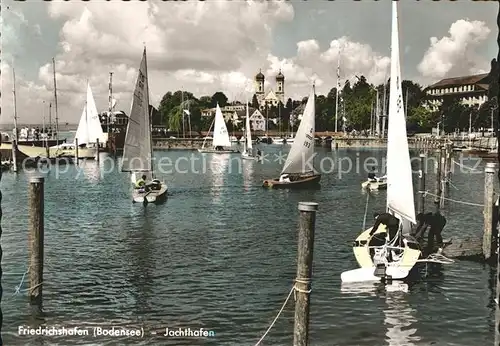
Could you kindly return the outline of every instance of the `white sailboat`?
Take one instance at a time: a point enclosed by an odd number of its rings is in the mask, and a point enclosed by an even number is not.
[[[152,138],[151,115],[149,111],[149,93],[146,52],[145,47],[133,96],[133,99],[125,138],[122,168],[122,172],[131,172],[131,180],[134,185],[132,196],[133,202],[141,202],[146,205],[148,203],[159,203],[165,201],[167,194],[167,185],[156,178],[154,172],[152,142]],[[142,181],[144,184],[140,187],[136,186]]]
[[[64,143],[50,148],[51,150],[51,154],[56,155],[60,154],[73,157],[76,155],[76,144],[78,144],[78,158],[83,159],[94,159],[98,154],[97,141],[98,139],[100,144],[104,144],[106,140],[99,118],[98,112],[91,88],[88,82],[87,89],[86,100],[75,136],[75,139],[73,143]]]
[[[242,157],[243,159],[252,160],[260,160],[261,156],[259,155],[255,156],[253,152],[250,121],[248,103],[247,101],[246,109],[245,130],[244,149],[242,153]]]
[[[263,181],[263,187],[276,188],[285,188],[302,187],[319,184],[321,177],[310,163],[312,162],[315,155],[314,149],[315,141],[315,88],[313,86],[304,111],[303,116],[296,135],[296,139],[292,145],[286,161],[282,170],[280,178],[276,179],[268,179]]]
[[[399,54],[398,19],[397,8],[398,2],[393,1],[392,6],[391,68],[388,127],[387,172],[387,212],[392,214],[400,220],[400,229],[395,239],[386,239],[385,245],[373,247],[369,246],[371,239],[371,227],[360,234],[353,245],[353,251],[360,268],[341,273],[341,282],[381,281],[389,277],[393,279],[405,279],[418,260],[421,254],[420,246],[414,238],[402,234],[411,232],[411,224],[416,224],[412,174],[406,130],[406,123],[402,98],[402,90]],[[387,231],[384,226],[380,225],[375,234]],[[370,248],[376,248],[373,258],[370,252]]]
[[[200,152],[203,153],[222,153],[220,154],[229,153],[234,153],[239,151],[230,148],[231,146],[231,142],[228,133],[227,126],[226,126],[222,112],[218,104],[217,103],[215,117],[209,130],[209,133],[213,125],[214,126],[212,145],[209,149],[205,147],[207,137],[206,136],[201,148],[197,150]]]

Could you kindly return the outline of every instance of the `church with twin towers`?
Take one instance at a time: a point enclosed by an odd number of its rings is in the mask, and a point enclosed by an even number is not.
[[[265,77],[261,70],[259,72],[254,78],[255,84],[254,88],[258,103],[261,110],[265,109],[266,104],[269,107],[274,106],[278,106],[279,101],[284,105],[286,104],[284,92],[284,86],[285,78],[280,69],[278,74],[275,77],[275,91],[271,88],[266,94],[265,85]]]

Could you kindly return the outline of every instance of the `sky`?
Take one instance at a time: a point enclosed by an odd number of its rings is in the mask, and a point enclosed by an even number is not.
[[[261,68],[266,77],[266,92],[275,86],[275,74],[281,69],[285,77],[285,98],[299,99],[307,95],[314,80],[317,94],[325,94],[336,85],[336,69],[340,56],[341,80],[355,82],[355,76],[364,75],[370,83],[379,84],[387,78],[390,64],[391,1],[314,0],[306,1],[228,1],[144,2],[98,1],[44,2],[33,0],[22,2],[2,1],[2,55],[1,66],[2,90],[0,124],[13,123],[13,66],[15,71],[18,122],[23,123],[41,123],[44,116],[48,120],[49,102],[54,103],[52,57],[56,63],[58,113],[60,122],[77,123],[83,109],[87,82],[91,85],[99,112],[107,110],[109,72],[113,72],[113,90],[117,110],[128,112],[144,45],[147,47],[150,101],[156,108],[165,92],[182,89],[193,92],[197,97],[223,91],[229,98],[244,101],[252,98],[254,77]],[[498,3],[490,1],[406,1],[399,3],[400,52],[402,77],[426,86],[444,78],[488,72],[491,60],[499,51],[496,43]]]

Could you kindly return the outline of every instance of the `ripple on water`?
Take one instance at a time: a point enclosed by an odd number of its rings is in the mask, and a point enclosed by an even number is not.
[[[133,344],[234,346],[255,344],[271,323],[291,288],[296,269],[298,201],[314,201],[319,203],[315,236],[313,290],[311,296],[311,344],[316,346],[415,345],[443,344],[450,345],[485,345],[493,342],[492,291],[488,284],[493,273],[479,265],[463,261],[447,266],[430,281],[411,286],[408,293],[394,294],[376,287],[347,291],[340,285],[340,273],[357,266],[349,243],[362,228],[367,196],[359,187],[365,174],[334,174],[322,176],[321,189],[306,191],[269,190],[261,188],[262,180],[279,173],[281,167],[273,162],[263,165],[245,165],[246,169],[241,175],[235,168],[230,173],[220,168],[236,165],[221,157],[204,175],[191,173],[162,176],[169,184],[169,199],[165,205],[144,207],[130,203],[128,176],[117,171],[101,176],[92,162],[78,167],[72,166],[58,176],[54,170],[49,173],[46,182],[46,213],[44,286],[45,308],[48,314],[42,324],[68,326],[140,326],[160,332],[166,327],[184,327],[214,329],[217,335],[215,339],[207,340],[154,338],[141,340],[99,338],[99,345]],[[11,296],[27,266],[27,190],[26,175],[3,175],[3,240],[4,296],[2,307],[5,318],[2,333],[6,344],[42,345],[40,338],[20,338],[17,334],[17,325],[32,324],[24,295]],[[481,208],[459,205],[448,205],[443,212],[448,219],[445,235],[452,237],[463,232],[477,232],[482,225]],[[453,177],[452,198],[481,203],[483,176],[456,172]],[[293,337],[294,305],[291,300],[262,345],[291,345]],[[372,213],[385,209],[385,192],[370,194],[366,225],[372,224]],[[51,345],[92,345],[96,339],[55,337],[50,340]],[[155,154],[177,158],[186,152],[167,151]],[[361,152],[359,156],[362,161],[369,155],[384,156],[383,152]],[[278,151],[278,146],[262,146],[264,152]],[[350,155],[354,158],[355,152],[339,151],[337,155]],[[431,173],[428,180],[431,189],[434,180]],[[331,154],[319,150],[320,157]]]

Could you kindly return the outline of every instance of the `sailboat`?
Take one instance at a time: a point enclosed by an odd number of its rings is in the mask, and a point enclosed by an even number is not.
[[[149,93],[146,52],[146,48],[144,48],[143,55],[140,66],[136,84],[125,138],[122,168],[122,172],[131,172],[131,182],[135,185],[132,194],[132,198],[133,202],[141,202],[145,205],[148,203],[160,203],[165,201],[167,196],[167,185],[156,178],[154,173],[152,140],[151,114],[149,111]],[[137,188],[136,185],[142,178],[145,184],[141,188]]]
[[[306,105],[300,125],[296,134],[295,140],[292,145],[283,168],[279,179],[268,179],[263,181],[263,187],[276,188],[284,188],[303,187],[313,185],[317,185],[321,179],[321,175],[316,172],[315,169],[308,164],[315,156],[314,148],[315,140],[315,90],[314,84]]]
[[[252,160],[260,160],[261,156],[259,155],[255,156],[253,152],[250,121],[249,114],[248,102],[247,101],[246,109],[245,130],[244,150],[242,153],[242,157],[243,159]]]
[[[76,153],[76,146],[78,143],[78,158],[85,159],[93,159],[98,155],[97,140],[99,140],[99,143],[104,144],[106,139],[100,122],[98,112],[90,85],[88,82],[87,87],[87,91],[86,100],[75,136],[74,143],[64,143],[54,147],[65,155],[74,157]]]
[[[395,239],[386,239],[385,245],[374,247],[370,246],[371,238],[370,234],[371,228],[364,231],[358,236],[353,245],[353,251],[360,268],[341,273],[341,282],[382,281],[389,277],[393,279],[403,279],[407,278],[411,270],[418,261],[421,255],[421,249],[419,243],[411,236],[403,236],[403,232],[411,232],[411,225],[416,223],[412,174],[408,143],[406,131],[406,123],[402,98],[402,91],[399,53],[398,16],[397,12],[398,2],[394,1],[392,5],[391,65],[389,110],[388,123],[387,176],[387,212],[397,217],[400,221],[400,228]],[[380,225],[374,236],[386,230],[384,225]],[[375,249],[373,257],[370,252],[371,247]]]
[[[209,133],[213,125],[214,127],[212,144],[212,148],[205,148],[206,139],[203,141],[202,148],[197,150],[201,153],[222,153],[220,154],[229,153],[234,153],[239,151],[230,148],[231,146],[231,142],[228,133],[227,127],[225,123],[223,115],[218,103],[217,102],[216,108],[216,112],[214,120],[210,126]]]

